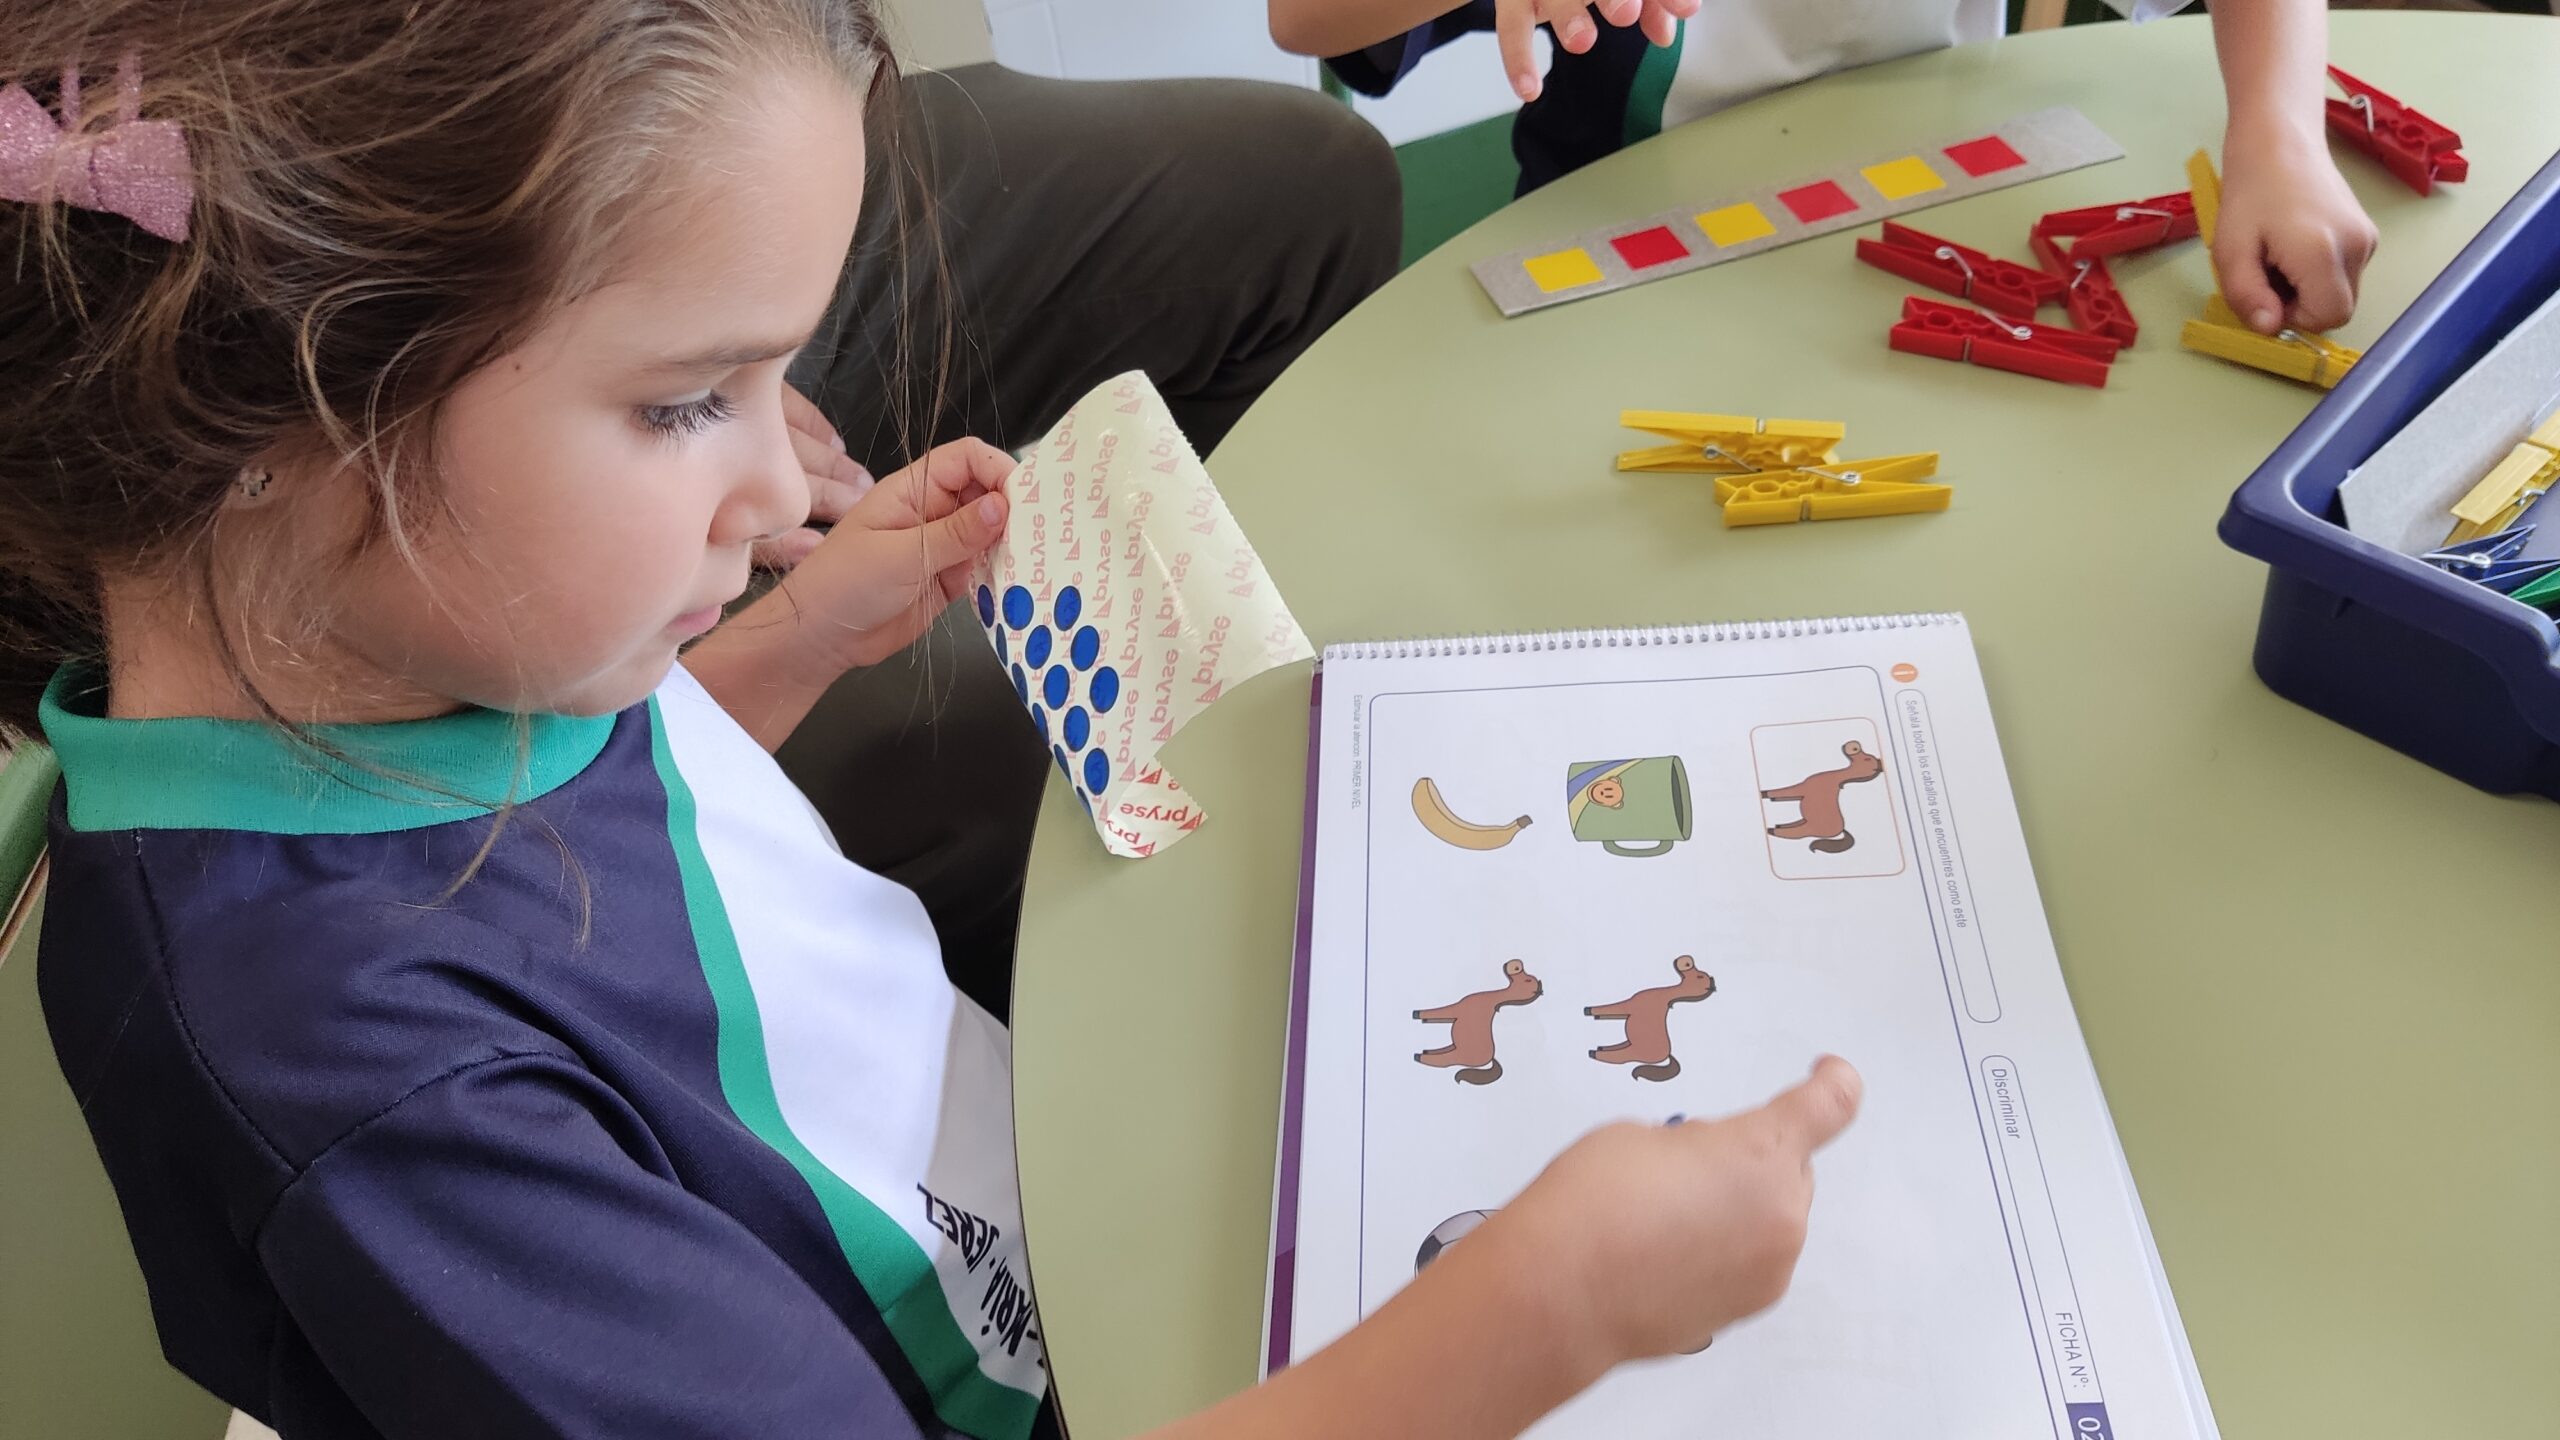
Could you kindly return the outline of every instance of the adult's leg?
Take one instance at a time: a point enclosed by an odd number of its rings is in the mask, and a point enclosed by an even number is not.
[[[863,235],[820,349],[804,376],[859,458],[898,457],[904,441],[974,435],[1013,449],[1044,432],[1076,397],[1113,373],[1145,368],[1193,442],[1206,455],[1251,402],[1325,328],[1394,273],[1401,242],[1400,187],[1391,153],[1377,133],[1338,103],[1309,90],[1233,80],[1062,82],[983,65],[902,82],[895,151],[875,156]],[[949,389],[927,426],[901,437],[895,412],[901,371],[927,369],[938,338],[951,338]],[[935,276],[931,234],[949,267]]]
[[[984,66],[902,80],[899,152],[875,155],[863,233],[827,333],[797,376],[844,435],[851,453],[882,472],[921,445],[973,433],[1011,449],[1035,439],[1090,387],[1131,368],[1148,372],[1197,448],[1206,454],[1266,385],[1322,331],[1393,273],[1400,246],[1400,192],[1391,153],[1367,123],[1317,93],[1240,81],[1062,82]],[[976,626],[958,610],[908,654],[845,679],[804,723],[780,756],[855,860],[917,889],[935,918],[955,980],[992,1010],[1005,1013],[1022,873],[1048,756]],[[932,355],[902,355],[902,332],[927,352],[950,330],[949,387],[938,403],[911,403],[907,372],[932,369]],[[938,231],[945,277],[929,252],[898,237],[901,208]],[[907,157],[919,162],[921,180],[898,173]]]

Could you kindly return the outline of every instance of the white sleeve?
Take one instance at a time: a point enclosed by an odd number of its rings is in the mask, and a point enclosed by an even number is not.
[[[2167,17],[2187,8],[2194,0],[2102,0],[2105,4],[2119,15],[2139,24]]]

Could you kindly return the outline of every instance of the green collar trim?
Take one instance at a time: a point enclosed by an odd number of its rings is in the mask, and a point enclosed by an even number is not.
[[[309,742],[263,723],[203,718],[124,720],[105,716],[106,685],[96,671],[67,666],[52,680],[41,702],[41,725],[63,768],[69,826],[84,832],[148,829],[227,829],[287,835],[377,834],[478,818],[546,794],[578,775],[600,754],[616,723],[616,716],[515,715],[477,708],[419,721],[311,727]]]

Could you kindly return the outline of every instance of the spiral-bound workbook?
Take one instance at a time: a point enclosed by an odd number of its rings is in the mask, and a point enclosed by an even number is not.
[[[1810,1236],[1788,1298],[1693,1355],[1625,1367],[1539,1426],[1537,1437],[1942,1437],[1946,1440],[2212,1437],[2214,1424],[2055,957],[1967,627],[1959,615],[1910,615],[1331,647],[1317,671],[1306,861],[1277,1195],[1267,1368],[1304,1358],[1375,1310],[1595,1124],[1732,1113],[1794,1082],[1825,1051],[1851,1058],[1868,1082],[1861,1118],[1819,1158]]]

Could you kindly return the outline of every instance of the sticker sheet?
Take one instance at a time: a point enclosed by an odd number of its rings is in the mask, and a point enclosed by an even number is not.
[[[1928,145],[1887,150],[1865,163],[1703,204],[1685,205],[1638,220],[1594,229],[1575,237],[1476,262],[1471,271],[1505,318],[1711,266],[1789,244],[2122,157],[2123,149],[2077,109],[2056,107],[2017,117],[1995,128]]]
[[[1057,764],[1113,855],[1148,856],[1201,827],[1206,810],[1157,760],[1160,748],[1226,690],[1273,667],[1311,657],[1309,642],[1158,393],[1143,374],[1131,371],[1089,392],[1025,457],[1005,486],[1013,507],[1005,535],[981,569],[972,597],[975,613]]]

